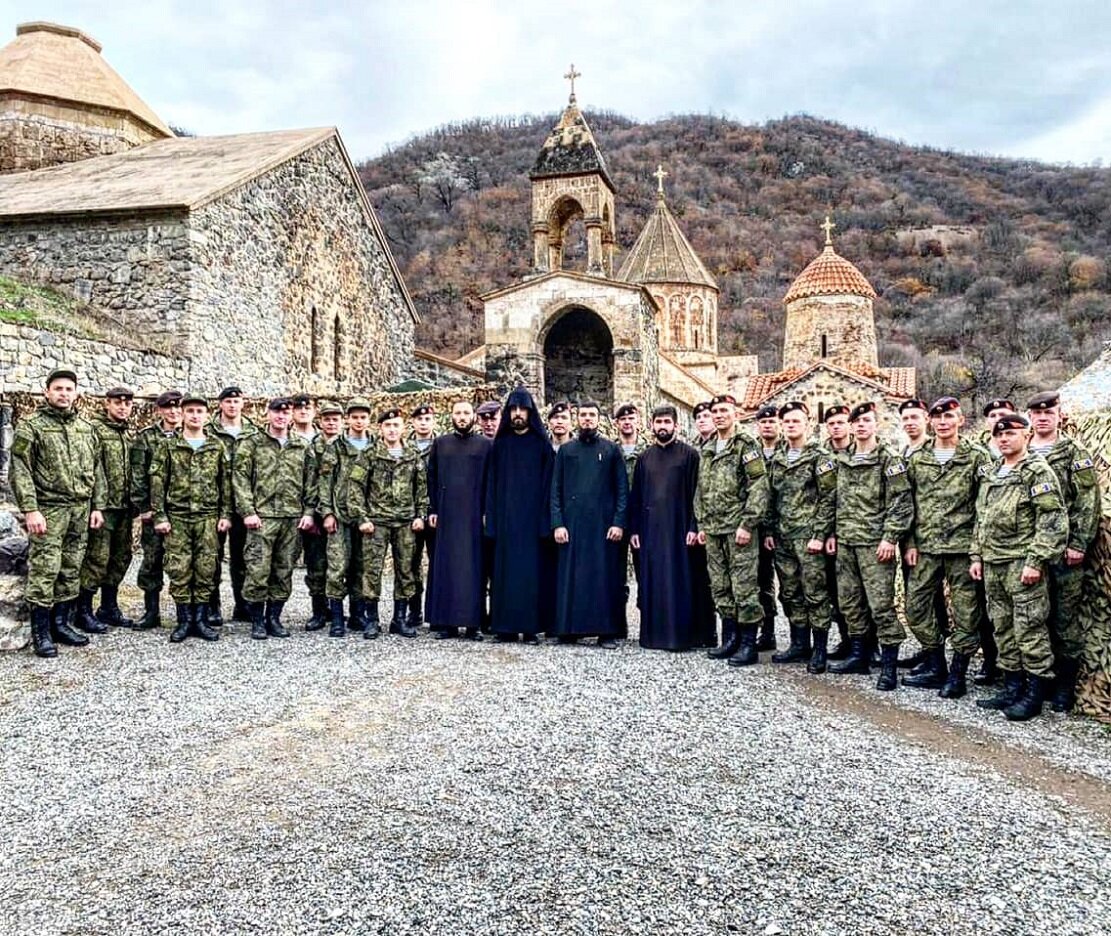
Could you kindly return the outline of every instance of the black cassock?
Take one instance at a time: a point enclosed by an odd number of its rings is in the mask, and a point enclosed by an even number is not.
[[[437,515],[436,546],[430,566],[426,600],[426,618],[431,629],[477,628],[481,627],[485,603],[483,572],[483,539],[482,516],[486,469],[491,446],[489,440],[480,434],[462,436],[454,432],[436,438],[428,458],[429,513]]]
[[[610,526],[625,528],[628,484],[626,469],[621,451],[614,443],[598,436],[587,442],[580,437],[564,444],[556,455],[551,491],[551,525],[553,530],[562,526],[569,530],[569,543],[557,546],[557,586],[555,636],[620,636],[623,621],[625,571],[621,564],[622,543],[608,541],[605,536]]]
[[[550,520],[550,488],[554,455],[546,435],[532,427],[523,435],[500,431],[494,442],[487,475],[485,517],[487,535],[492,537],[494,550],[491,592],[491,630],[497,634],[536,634],[550,631],[554,608],[555,584],[555,557]]]
[[[640,645],[650,649],[683,650],[702,645],[703,636],[696,634],[692,603],[694,574],[692,550],[685,544],[688,533],[697,532],[693,506],[701,458],[695,449],[679,440],[664,446],[651,446],[639,457],[635,469],[629,508],[630,534],[640,538]]]

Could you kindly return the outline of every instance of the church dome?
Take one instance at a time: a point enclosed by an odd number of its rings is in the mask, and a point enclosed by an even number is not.
[[[823,250],[802,272],[794,281],[783,300],[786,304],[798,299],[821,296],[857,296],[875,300],[877,294],[865,277],[853,264],[836,253],[832,245],[828,243]]]
[[[717,290],[717,284],[689,243],[669,210],[662,194],[658,196],[656,207],[626,258],[618,274],[618,279],[632,283],[666,283],[695,284]]]

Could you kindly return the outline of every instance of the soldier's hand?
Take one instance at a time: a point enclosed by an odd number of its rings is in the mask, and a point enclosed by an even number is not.
[[[1075,566],[1083,563],[1086,555],[1084,551],[1078,550],[1068,547],[1065,552],[1065,558],[1067,566]]]
[[[830,536],[825,543],[825,554],[831,556],[835,556],[837,552],[837,541],[835,536]]]
[[[763,541],[763,549],[767,551],[774,551],[776,547],[774,536],[766,536]]]
[[[24,517],[27,529],[29,535],[41,535],[46,533],[47,527],[46,521],[42,512],[36,510],[26,513]]]
[[[89,528],[93,530],[98,530],[104,526],[104,517],[102,512],[98,510],[94,510],[90,512]]]
[[[155,524],[153,528],[155,533],[161,535],[165,535],[171,532],[172,527],[170,521],[165,521],[160,523]]]
[[[1028,566],[1024,566],[1022,570],[1020,580],[1023,585],[1034,585],[1041,581],[1042,577],[1042,573],[1040,569]]]
[[[430,514],[428,518],[429,524],[430,529],[436,529],[438,520],[438,515],[434,514]]]
[[[698,539],[697,540],[699,545],[705,546],[707,541],[707,536],[705,532],[700,531],[697,535]]]
[[[903,553],[903,560],[905,565],[912,568],[916,566],[918,561],[918,550],[914,547],[910,547]]]
[[[569,530],[565,527],[559,527],[554,530],[554,539],[557,544],[567,544],[569,541]]]
[[[412,530],[415,532],[422,532],[424,529],[424,521],[420,518],[415,518],[412,524]]]
[[[983,570],[982,563],[978,561],[970,562],[969,571],[970,577],[975,581],[982,581],[983,577]]]
[[[890,542],[882,539],[877,548],[876,553],[877,559],[882,563],[891,562],[895,557],[897,550],[896,544]]]
[[[153,511],[147,511],[139,514],[140,521],[144,523],[151,522],[153,518]]]
[[[223,518],[218,521],[217,528],[218,532],[225,533],[231,529],[232,523],[230,519],[226,518]]]
[[[607,541],[614,542],[619,542],[623,537],[623,531],[622,527],[612,526],[608,528],[606,536]]]
[[[750,544],[752,540],[752,534],[743,527],[739,527],[736,532],[735,537],[735,542],[740,546],[746,546]]]
[[[315,522],[314,517],[311,515],[303,515],[298,522],[298,530],[305,532],[308,532],[313,530],[315,526]]]
[[[327,534],[334,534],[337,530],[337,521],[335,515],[329,515],[324,518],[324,524],[323,522],[324,529]]]
[[[821,539],[817,538],[809,539],[806,545],[806,550],[808,554],[817,555],[822,553],[826,543]]]
[[[260,529],[262,525],[261,519],[257,514],[252,514],[243,518],[244,527],[251,530]]]
[[[630,546],[634,549],[640,550],[640,540],[639,535],[633,534],[630,538]],[[687,537],[688,539],[688,546],[691,534],[688,533]]]
[[[695,532],[688,532],[686,538],[686,546],[691,547],[698,545],[699,538],[699,534]]]
[[[369,535],[374,533],[375,525],[370,520],[359,524],[359,529],[361,533]]]

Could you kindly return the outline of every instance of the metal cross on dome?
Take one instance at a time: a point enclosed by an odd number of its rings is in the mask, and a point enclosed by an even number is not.
[[[570,96],[571,100],[575,100],[575,91],[574,84],[576,79],[582,76],[581,72],[576,71],[574,64],[572,63],[568,72],[563,77],[570,81]]]
[[[831,219],[830,215],[827,213],[824,223],[819,226],[825,231],[826,237],[826,246],[832,246],[832,232],[837,226]]]
[[[658,193],[662,195],[664,193],[663,182],[664,178],[668,177],[669,173],[663,169],[662,165],[658,165],[656,172],[652,174],[657,180],[658,186]]]

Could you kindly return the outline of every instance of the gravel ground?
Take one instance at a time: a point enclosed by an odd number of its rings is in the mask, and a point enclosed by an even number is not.
[[[164,634],[117,632],[50,662],[22,654],[0,654],[0,727],[5,845],[0,851],[1,933],[462,933],[1043,934],[1098,934],[1111,930],[1111,813],[1031,783],[999,758],[993,766],[940,751],[922,739],[925,724],[1077,772],[1100,790],[1110,774],[1111,746],[1104,728],[1076,719],[1046,718],[1024,727],[923,692],[875,693],[874,678],[825,677],[857,700],[854,713],[814,698],[798,668],[762,666],[735,672],[698,654],[653,653],[629,643],[610,653],[587,647],[504,645],[398,638],[330,640],[320,633],[257,643],[236,623],[218,644],[169,645]],[[908,731],[879,723],[894,710],[915,721]],[[290,604],[289,621],[303,620],[307,601],[302,595]]]

